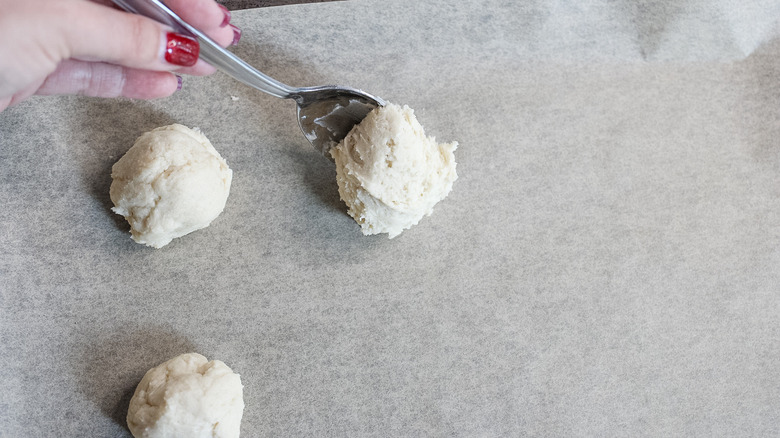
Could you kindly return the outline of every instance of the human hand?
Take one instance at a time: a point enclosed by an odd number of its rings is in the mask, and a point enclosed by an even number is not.
[[[100,97],[122,97],[145,99],[168,96],[181,87],[181,74],[204,75],[213,73],[215,69],[196,57],[199,50],[197,40],[172,32],[166,26],[148,18],[122,11],[112,6],[110,0],[0,0],[0,111],[33,95],[78,94]],[[166,0],[166,4],[184,19],[223,46],[236,43],[241,31],[229,23],[230,13],[212,0]]]

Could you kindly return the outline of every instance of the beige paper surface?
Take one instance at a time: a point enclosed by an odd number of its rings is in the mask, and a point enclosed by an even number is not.
[[[450,196],[419,224],[395,239],[363,236],[338,198],[334,167],[308,145],[296,125],[294,104],[256,92],[220,74],[205,78],[185,78],[184,89],[171,98],[150,102],[69,97],[34,98],[0,114],[0,436],[130,436],[123,422],[131,393],[147,369],[188,350],[225,362],[242,376],[246,403],[241,436],[770,436],[780,433],[780,299],[780,50],[777,2],[645,2],[381,1],[365,0],[238,11],[233,20],[245,33],[235,52],[266,73],[290,85],[347,84],[412,107],[428,133],[443,141],[457,141],[458,179]],[[235,172],[226,211],[210,226],[156,251],[131,242],[125,221],[109,211],[110,168],[142,132],[173,122],[201,128]]]

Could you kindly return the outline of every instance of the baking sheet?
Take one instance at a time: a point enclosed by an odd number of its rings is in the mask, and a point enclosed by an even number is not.
[[[294,104],[258,93],[221,75],[185,79],[184,89],[171,98],[149,102],[68,97],[34,98],[0,115],[0,436],[130,436],[123,421],[132,391],[146,370],[178,354],[193,351],[224,361],[243,377],[245,403],[242,436],[766,436],[780,434],[780,301],[777,297],[780,268],[780,64],[776,2],[639,2],[381,1],[365,0],[238,11],[233,19],[245,32],[235,52],[275,78],[292,85],[347,84],[412,107],[428,133],[443,141],[457,140],[458,181],[433,215],[395,239],[362,236],[338,198],[334,168],[308,145],[296,126]],[[226,211],[210,226],[156,251],[131,242],[124,220],[109,211],[110,168],[142,132],[174,122],[201,127],[235,172]]]

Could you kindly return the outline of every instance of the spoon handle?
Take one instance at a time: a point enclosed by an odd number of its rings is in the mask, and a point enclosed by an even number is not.
[[[223,48],[209,37],[185,21],[159,0],[112,0],[116,5],[129,12],[145,16],[171,27],[177,32],[183,33],[197,38],[200,44],[200,57],[207,62],[240,82],[279,98],[289,98],[294,89],[262,73],[231,52]]]

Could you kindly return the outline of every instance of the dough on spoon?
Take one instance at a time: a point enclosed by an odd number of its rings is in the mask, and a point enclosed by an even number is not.
[[[447,196],[457,178],[454,152],[459,143],[437,143],[433,137],[426,136],[423,128],[417,120],[411,108],[388,103],[385,107],[377,107],[337,145],[330,152],[336,162],[337,178],[340,197],[348,207],[348,214],[357,221],[365,235],[387,233],[391,239],[419,222],[423,217],[431,214],[434,205]]]
[[[238,438],[244,406],[243,397],[243,388],[239,375],[234,373],[226,364],[217,360],[208,361],[204,356],[196,353],[186,353],[169,360],[149,370],[143,377],[130,401],[127,417],[128,426],[134,438]]]
[[[155,129],[142,135],[120,160],[113,165],[110,196],[114,206],[113,211],[125,217],[131,227],[131,237],[136,242],[157,248],[165,246],[173,239],[206,227],[223,211],[229,194],[232,178],[231,169],[205,136],[198,129],[191,129],[179,124],[174,124]]]

